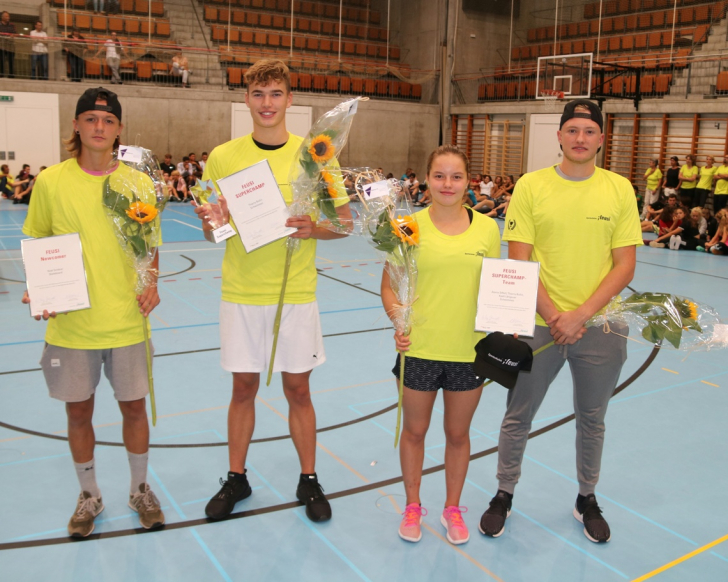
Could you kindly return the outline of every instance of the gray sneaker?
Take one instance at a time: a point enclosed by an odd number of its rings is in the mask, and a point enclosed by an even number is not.
[[[139,491],[129,496],[129,507],[138,513],[141,526],[145,529],[150,529],[160,527],[166,522],[158,500],[147,483],[140,484]]]
[[[90,493],[83,491],[79,496],[75,511],[68,524],[68,530],[69,536],[76,538],[81,538],[86,537],[92,533],[94,529],[94,518],[104,510],[104,506],[101,497],[96,498],[92,497]]]

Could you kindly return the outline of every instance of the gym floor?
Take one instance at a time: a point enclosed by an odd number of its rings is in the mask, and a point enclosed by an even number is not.
[[[259,391],[256,428],[247,466],[254,495],[237,505],[231,520],[207,522],[203,508],[227,472],[226,418],[232,379],[219,365],[218,307],[223,246],[206,243],[190,205],[169,204],[162,217],[165,243],[161,250],[160,305],[151,316],[155,349],[154,370],[158,420],[153,430],[148,480],[162,503],[168,523],[161,531],[143,532],[128,505],[129,472],[120,432],[120,414],[105,378],[97,390],[95,416],[97,473],[106,508],[89,540],[69,541],[65,527],[75,506],[78,486],[66,440],[64,404],[49,398],[39,364],[46,324],[32,320],[22,300],[24,273],[19,249],[26,208],[0,200],[0,206],[0,569],[4,580],[104,581],[201,580],[309,581],[398,580],[606,581],[635,580],[723,582],[728,579],[726,412],[728,408],[728,370],[725,351],[684,353],[669,349],[654,350],[633,332],[628,359],[607,416],[607,436],[597,497],[612,530],[612,542],[598,545],[587,540],[572,513],[576,493],[572,386],[567,366],[557,378],[537,416],[505,534],[496,540],[478,534],[477,524],[496,488],[497,439],[507,391],[494,383],[486,388],[471,428],[473,458],[461,500],[472,539],[464,546],[449,545],[439,519],[444,498],[442,400],[439,396],[427,440],[422,500],[428,510],[421,543],[407,543],[396,535],[404,499],[397,451],[393,447],[397,387],[390,372],[395,357],[391,327],[378,298],[383,259],[360,237],[319,243],[317,255],[319,305],[328,360],[311,375],[318,427],[317,472],[334,509],[331,522],[311,524],[294,496],[300,467],[288,434],[286,402],[278,375]],[[641,247],[632,289],[672,292],[712,306],[728,319],[728,260],[722,257]]]

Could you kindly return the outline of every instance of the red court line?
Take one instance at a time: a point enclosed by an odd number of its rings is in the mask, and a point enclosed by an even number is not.
[[[191,281],[196,280],[201,280],[201,278],[189,278],[191,279],[187,279]]]

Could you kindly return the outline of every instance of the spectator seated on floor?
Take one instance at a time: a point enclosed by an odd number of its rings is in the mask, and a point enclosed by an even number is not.
[[[10,173],[9,166],[4,163],[0,168],[0,196],[6,199],[11,198],[14,194],[14,184],[13,186],[14,178]]]
[[[711,240],[706,243],[704,247],[698,247],[697,250],[704,250],[715,255],[728,255],[728,211],[722,209],[716,216],[719,220],[719,225],[715,235]]]

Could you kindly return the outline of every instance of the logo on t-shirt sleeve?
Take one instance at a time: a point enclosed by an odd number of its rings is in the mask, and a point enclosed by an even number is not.
[[[509,219],[507,223],[507,226],[508,230],[512,231],[515,230],[516,226],[516,220],[514,219]]]

